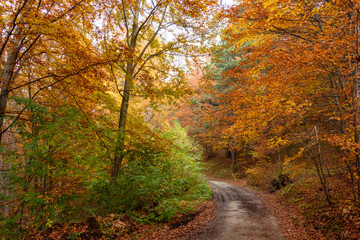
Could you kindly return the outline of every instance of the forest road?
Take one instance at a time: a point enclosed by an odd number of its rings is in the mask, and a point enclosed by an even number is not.
[[[232,185],[228,183],[216,180],[207,179],[214,193],[214,198],[218,205],[218,213],[213,221],[199,233],[195,237],[195,239],[202,240],[286,240],[281,235],[280,226],[276,223],[276,219],[268,213],[262,201],[254,194],[240,187]]]

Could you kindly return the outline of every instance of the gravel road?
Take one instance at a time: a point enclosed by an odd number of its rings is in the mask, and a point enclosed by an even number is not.
[[[268,214],[262,201],[254,194],[240,187],[229,184],[225,182],[207,179],[213,190],[214,198],[218,205],[218,212],[213,222],[196,235],[194,239],[201,240],[281,240],[286,240],[281,236],[281,232],[275,218]]]

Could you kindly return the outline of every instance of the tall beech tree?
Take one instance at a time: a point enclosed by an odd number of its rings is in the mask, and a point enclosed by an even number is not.
[[[181,58],[199,53],[201,43],[212,33],[209,24],[211,20],[211,13],[216,5],[217,0],[195,1],[182,1],[164,0],[152,1],[142,0],[124,1],[112,1],[110,10],[104,18],[109,19],[104,27],[105,35],[104,47],[109,49],[118,46],[127,46],[127,58],[110,67],[122,98],[118,128],[118,135],[111,176],[115,179],[118,175],[124,157],[127,115],[131,97],[140,95],[154,99],[158,97],[165,99],[174,97],[190,91],[184,78],[183,65],[177,58]],[[122,84],[117,83],[122,78]]]

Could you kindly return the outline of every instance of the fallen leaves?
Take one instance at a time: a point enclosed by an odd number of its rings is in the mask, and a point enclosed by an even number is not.
[[[198,205],[195,211],[190,213],[181,215],[174,219],[170,223],[148,224],[140,224],[123,215],[110,214],[106,216],[90,217],[84,221],[76,223],[56,223],[49,228],[45,230],[35,234],[27,236],[26,239],[31,240],[38,240],[45,239],[50,240],[75,239],[132,239],[136,236],[140,240],[170,240],[190,239],[208,223],[213,219],[216,213],[216,203],[209,201]]]

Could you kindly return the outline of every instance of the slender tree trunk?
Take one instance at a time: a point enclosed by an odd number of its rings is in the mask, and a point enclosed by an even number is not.
[[[3,127],[5,119],[5,112],[8,100],[9,94],[9,87],[11,83],[15,66],[16,62],[17,55],[17,51],[14,51],[9,54],[2,74],[1,79],[0,102],[0,145],[1,145],[3,134]]]
[[[2,144],[3,132],[2,134],[3,128],[3,127],[5,120],[5,110],[7,105],[8,97],[8,91],[6,87],[2,87],[0,93],[0,145]]]
[[[358,121],[359,115],[359,109],[357,101],[355,101],[355,106],[354,104],[355,109],[354,118],[354,135],[356,146],[358,146],[359,142],[359,119]],[[356,147],[355,152],[355,165],[356,171],[358,176],[360,176],[360,151],[359,147]],[[358,191],[357,192],[359,200],[360,198],[360,179],[358,179],[357,182]],[[356,85],[358,85],[357,82]]]
[[[234,138],[231,142],[230,147],[231,147],[231,151],[232,167],[232,172],[235,173],[237,172],[237,166],[236,151],[235,142]]]
[[[343,119],[342,112],[342,108],[341,101],[339,95],[340,95],[338,89],[337,85],[334,80],[332,74],[329,74],[329,78],[331,87],[333,89],[334,99],[335,104],[336,102],[338,112],[338,116],[340,120],[339,121],[339,133],[341,134],[345,134],[345,123]]]
[[[122,98],[122,102],[120,112],[117,137],[117,142],[115,148],[115,153],[111,175],[112,180],[115,180],[119,175],[120,168],[124,157],[125,144],[126,128],[126,123],[128,112],[129,103],[130,97],[130,91],[133,84],[133,77],[135,66],[134,57],[130,58],[127,63],[125,77],[124,86],[124,90]],[[135,49],[137,44],[137,40],[139,27],[138,25],[139,11],[134,15],[134,21],[132,27],[130,41],[128,41],[130,50],[135,55]],[[138,8],[141,6],[139,4]],[[141,4],[141,2],[138,3]]]
[[[9,89],[14,78],[14,71],[16,64],[17,59],[20,48],[20,37],[15,37],[13,44],[14,48],[8,54],[5,62],[4,67],[0,73],[0,104],[0,147],[4,141],[3,137],[4,135],[4,126],[6,113],[6,109],[9,95]],[[5,176],[6,170],[10,168],[4,161],[4,157],[2,152],[0,152],[0,156],[1,168],[3,172],[0,176],[0,180],[2,185],[3,191],[4,196],[9,196],[11,193],[8,187],[8,181]],[[10,214],[10,206],[8,204],[2,207],[3,216],[6,217]],[[16,30],[14,34],[20,34],[20,30]]]
[[[10,195],[10,191],[8,187],[8,181],[4,175],[6,174],[5,169],[8,169],[9,166],[3,162],[3,160],[1,157],[0,161],[0,165],[3,170],[3,171],[0,172],[1,186],[2,190],[2,194],[6,197],[7,197]],[[3,217],[6,217],[10,215],[10,206],[7,202],[2,208],[2,213]]]
[[[356,61],[355,68],[355,78],[353,81],[354,86],[353,89],[354,89],[353,94],[353,100],[354,114],[353,118],[354,122],[354,138],[356,146],[355,151],[355,170],[358,176],[360,176],[360,150],[358,146],[360,138],[359,133],[359,99],[360,95],[359,82],[359,77],[358,79],[359,73],[358,64]],[[360,179],[357,179],[357,191],[358,199],[360,199]]]
[[[227,159],[231,158],[231,150],[229,146],[229,144],[226,149],[226,157]]]
[[[128,65],[127,69],[128,71],[126,74],[125,81],[123,97],[120,112],[117,137],[117,142],[115,150],[115,156],[113,162],[113,166],[111,176],[113,179],[118,177],[120,169],[124,156],[123,154],[125,146],[126,123],[129,103],[130,97],[130,88],[132,77],[132,72],[130,69],[133,67]]]
[[[357,175],[358,176],[360,176],[360,150],[358,146],[359,142],[359,110],[359,105],[360,91],[359,86],[360,82],[359,75],[359,65],[358,67],[359,62],[360,61],[356,60],[355,67],[355,77],[353,81],[354,87],[353,99],[354,103],[353,102],[354,108],[354,136],[356,145],[355,152],[355,167]],[[355,23],[356,45],[356,56],[359,57],[359,26]],[[357,178],[357,191],[358,199],[360,199],[360,178]],[[360,13],[356,12],[356,23],[358,23],[359,21],[359,14]]]
[[[346,166],[350,175],[351,183],[350,181],[353,196],[353,200],[354,204],[357,204],[357,192],[355,188],[355,178],[351,165],[347,162],[345,161]]]
[[[315,164],[319,177],[321,183],[323,187],[324,193],[327,201],[329,205],[332,205],[332,203],[328,187],[327,179],[323,169],[324,163],[323,164],[322,153],[321,148],[318,136],[318,131],[316,126],[314,127],[318,151],[318,161],[317,161],[315,156],[314,159]]]
[[[233,146],[231,149],[232,166],[232,172],[235,173],[237,172],[237,168],[236,157],[236,150]]]
[[[5,112],[8,100],[9,94],[9,89],[14,79],[14,71],[16,63],[18,57],[18,53],[21,47],[21,40],[19,36],[21,32],[21,30],[20,29],[16,29],[14,35],[16,35],[12,44],[13,48],[8,54],[5,62],[3,71],[0,73],[1,75],[0,88],[1,86],[0,95],[0,144],[1,146],[3,135],[3,128],[5,119]]]

